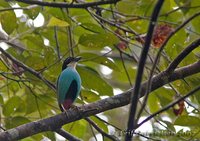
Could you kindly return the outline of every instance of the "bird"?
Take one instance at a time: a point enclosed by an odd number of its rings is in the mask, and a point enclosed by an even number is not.
[[[65,59],[62,66],[62,71],[57,80],[57,92],[58,102],[60,109],[62,112],[67,110],[71,107],[73,103],[79,95],[81,90],[81,78],[79,74],[76,69],[77,62],[82,58],[80,57],[69,57]]]

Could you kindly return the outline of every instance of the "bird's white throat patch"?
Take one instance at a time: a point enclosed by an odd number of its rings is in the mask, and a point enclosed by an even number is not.
[[[75,69],[76,68],[77,62],[70,62],[68,65],[68,67],[71,67]]]

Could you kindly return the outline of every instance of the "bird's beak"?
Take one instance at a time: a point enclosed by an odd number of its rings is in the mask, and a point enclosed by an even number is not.
[[[79,57],[74,58],[74,61],[77,62],[81,59],[80,55]]]

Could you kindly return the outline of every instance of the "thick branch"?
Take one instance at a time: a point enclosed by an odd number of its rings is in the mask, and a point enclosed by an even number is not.
[[[104,0],[95,2],[81,3],[75,3],[77,4],[73,3],[59,2],[50,2],[35,0],[16,0],[16,1],[25,3],[30,4],[34,4],[42,6],[56,7],[61,8],[86,8],[100,5],[109,4],[114,4],[118,2],[119,1],[121,0]]]
[[[44,119],[26,124],[17,127],[0,133],[0,140],[4,141],[8,141],[17,140],[39,133],[47,131],[53,131],[57,129],[58,129],[65,124],[84,118],[109,110],[120,107],[124,106],[130,103],[130,99],[132,90],[127,91],[127,92],[101,100],[95,102],[90,104],[85,105],[80,107],[80,110],[71,109],[66,112],[67,113],[62,113],[58,115]],[[200,61],[199,61],[195,63],[175,70],[171,75],[167,75],[166,71],[159,74],[152,78],[153,83],[152,84],[151,91],[152,91],[168,83],[179,79],[183,79],[183,78],[200,72]],[[142,84],[141,96],[144,96],[146,89],[147,81]]]

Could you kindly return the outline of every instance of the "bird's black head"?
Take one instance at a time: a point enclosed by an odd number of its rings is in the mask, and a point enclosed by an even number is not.
[[[70,57],[66,58],[62,66],[62,70],[66,69],[70,63],[74,62],[78,62],[81,58],[82,57]]]

